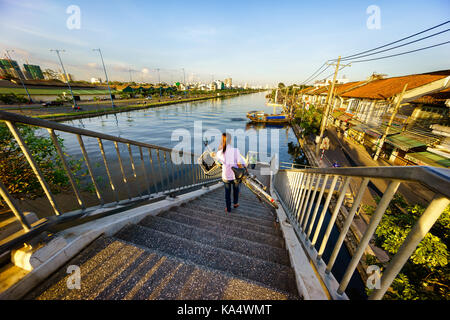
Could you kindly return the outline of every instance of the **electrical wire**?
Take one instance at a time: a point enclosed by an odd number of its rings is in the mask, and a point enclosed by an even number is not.
[[[392,50],[398,48],[414,43],[427,39],[446,32],[450,31],[450,29],[445,29],[447,30],[441,31],[439,32],[425,37],[408,42],[404,44],[399,45],[391,48],[382,50],[372,53],[364,55],[361,55],[355,58],[356,59],[378,54],[384,52]],[[349,58],[344,58],[346,59],[341,59],[341,61],[350,60],[352,60]]]
[[[352,61],[350,62],[351,64],[354,63],[366,62],[371,61],[384,59],[397,56],[403,55],[407,54],[424,50],[435,47],[444,45],[450,43],[450,41],[446,41],[441,43],[425,47],[413,50],[407,51],[400,53],[386,56],[375,58],[360,60]]]
[[[416,33],[407,37],[397,40],[381,46],[368,50],[362,52],[347,56],[341,58],[341,60],[350,58],[362,55],[363,54],[377,50],[405,40],[409,39],[418,35],[429,31],[437,28],[446,24],[450,23],[450,20],[447,21],[442,23],[422,31]],[[329,61],[337,61],[337,59],[333,59]]]

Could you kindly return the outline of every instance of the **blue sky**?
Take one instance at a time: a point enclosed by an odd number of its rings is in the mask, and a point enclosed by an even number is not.
[[[409,35],[448,20],[450,11],[449,0],[407,1],[263,1],[98,1],[0,0],[0,50],[2,56],[5,49],[14,49],[13,57],[21,63],[27,62],[57,69],[57,56],[48,49],[55,48],[67,50],[61,55],[68,72],[74,74],[77,79],[104,78],[98,54],[91,49],[101,47],[110,79],[126,80],[130,78],[129,69],[135,70],[132,74],[133,80],[153,82],[157,79],[156,68],[160,68],[162,81],[181,81],[183,76],[181,69],[185,68],[187,78],[200,80],[221,79],[231,76],[234,83],[274,84],[280,81],[287,83],[300,83],[319,67],[324,61],[366,50]],[[449,69],[450,44],[413,54],[379,61],[355,64],[339,73],[353,80],[363,79],[375,72],[393,76],[445,69]],[[70,15],[65,12],[69,5],[78,5],[81,11],[81,29],[67,29],[66,22]],[[367,29],[366,22],[369,17],[365,10],[371,5],[380,7],[381,29]],[[449,32],[389,53],[394,53],[450,40]],[[450,28],[448,24],[439,30]]]

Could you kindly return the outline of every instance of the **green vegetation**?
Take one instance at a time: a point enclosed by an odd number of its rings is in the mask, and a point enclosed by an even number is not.
[[[450,207],[449,205],[430,231],[425,236],[394,281],[390,289],[383,299],[398,300],[450,299],[450,278],[449,253],[448,249],[450,238]],[[375,244],[393,256],[396,253],[407,236],[412,227],[425,209],[419,205],[408,205],[402,197],[397,195],[391,203],[375,232]],[[367,264],[377,264],[383,269],[384,265],[377,261],[375,257],[370,256],[365,259]],[[364,206],[364,210],[370,215],[375,211],[373,206]]]
[[[322,119],[322,110],[317,109],[315,105],[311,105],[307,110],[297,109],[293,122],[297,124],[304,129],[303,133],[305,137],[306,136],[311,134],[315,134],[315,135],[319,133],[320,126]]]
[[[60,88],[37,89],[33,88],[28,89],[30,95],[62,95],[66,91],[66,95],[70,95],[69,89],[64,87]],[[73,89],[73,95],[109,95],[109,91],[106,89]],[[21,88],[10,88],[2,87],[0,90],[0,94],[6,94],[25,95],[26,93],[25,89]],[[112,94],[116,94],[119,92],[112,89]]]
[[[33,198],[44,195],[42,189],[33,171],[27,161],[20,148],[5,124],[0,123],[0,176],[4,185],[8,187],[8,192],[15,197],[20,199],[29,198]],[[19,126],[18,129],[33,156],[43,175],[49,185],[53,193],[59,193],[69,186],[69,182],[57,153],[56,149],[50,138],[37,134],[38,128],[27,126]],[[69,159],[69,164],[73,172],[79,172],[81,169],[81,162]],[[63,139],[58,138],[61,145],[63,148]]]
[[[29,102],[29,100],[23,95],[21,95],[13,93],[7,93],[3,94],[0,94],[0,102],[4,104],[23,104]]]

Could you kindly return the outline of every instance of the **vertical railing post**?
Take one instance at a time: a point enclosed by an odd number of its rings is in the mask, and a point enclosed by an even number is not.
[[[82,153],[85,160],[86,165],[96,192],[97,198],[99,199],[100,203],[103,207],[104,201],[96,181],[95,177],[89,158],[82,139],[81,135],[77,134],[76,134]]]
[[[311,219],[310,225],[308,229],[308,232],[306,237],[308,240],[310,236],[313,228],[320,205],[326,186],[326,185],[328,181],[329,175],[325,175],[324,179],[322,181],[321,191],[320,192],[317,201],[315,202],[315,206],[312,218]]]
[[[36,176],[48,199],[56,215],[60,215],[61,213],[52,193],[41,171],[35,161],[32,155],[19,132],[15,124],[9,121],[5,121],[6,124],[19,146],[23,153]]]
[[[369,300],[377,300],[381,299],[393,281],[416,248],[449,204],[450,200],[444,196],[439,194],[436,194],[422,215],[418,219],[401,246],[398,251],[392,259],[386,269],[381,279],[380,288],[375,290],[369,297]]]
[[[152,153],[150,148],[148,148],[149,158],[150,163],[151,167],[151,173],[153,182],[155,189],[155,194],[159,192],[159,191],[157,187],[156,176],[154,167],[153,162],[153,158]],[[162,187],[162,180],[161,182],[161,189]]]
[[[78,203],[83,210],[85,209],[85,205],[82,199],[81,195],[79,191],[74,177],[67,162],[66,158],[59,143],[55,133],[53,129],[47,129],[50,135],[52,141],[55,147],[60,158],[66,173],[68,177],[73,190],[78,202]]]
[[[105,167],[108,177],[111,189],[113,191],[116,202],[119,202],[119,198],[117,194],[116,187],[113,181],[109,167],[104,149],[103,143],[101,139],[99,138],[97,138],[99,146],[101,152]]]
[[[341,247],[355,215],[361,202],[363,196],[369,182],[370,178],[364,178],[359,187],[358,193],[353,204],[350,212],[346,218],[344,224],[341,229],[339,236],[327,265],[326,273],[330,273],[332,269]]]
[[[347,177],[341,189],[340,194],[336,203],[325,233],[323,237],[321,245],[318,252],[317,259],[320,260],[322,256],[326,246],[333,227],[340,209],[342,204],[349,185],[350,183],[351,178]]]
[[[398,188],[401,182],[398,181],[391,181],[388,186],[383,195],[375,211],[372,216],[369,224],[350,262],[340,283],[337,293],[339,294],[343,294],[366,248],[378,225],[390,202]]]
[[[306,215],[306,211],[305,213],[308,204],[311,193],[314,180],[315,176],[315,174],[312,174],[310,181],[308,185],[308,191],[306,195],[305,200],[303,204],[300,208],[301,211],[299,224],[301,228],[301,226]]]
[[[173,187],[173,175],[171,180],[170,175],[171,177],[169,166],[167,160],[166,151],[163,151],[163,155],[164,163],[165,166],[168,183],[168,190],[166,191],[172,191]]]
[[[316,194],[320,184],[321,179],[321,175],[319,174],[318,174],[316,182],[312,196],[311,195],[309,206],[306,212],[305,217],[302,228],[303,231],[306,235],[306,231],[308,224],[308,222],[312,208]]]
[[[20,223],[23,229],[27,232],[31,229],[31,226],[27,220],[23,213],[17,205],[15,201],[9,194],[6,187],[3,184],[1,180],[0,183],[0,195],[4,200],[13,213]]]
[[[287,181],[286,182],[287,186],[286,190],[287,192],[285,202],[292,213],[294,213],[293,206],[294,203],[300,192],[300,186],[305,175],[303,172],[297,172],[287,171],[286,174]]]
[[[312,246],[313,248],[316,243],[319,233],[321,229],[324,218],[333,194],[338,177],[339,176],[335,175],[330,186],[328,194],[321,213],[317,226],[315,230],[315,235],[314,233],[313,239],[311,243],[311,248]],[[322,187],[326,188],[326,185]],[[319,205],[319,204],[320,203],[316,204]]]
[[[312,174],[307,174],[307,176],[302,185],[302,191],[301,191],[299,199],[297,199],[296,207],[295,208],[296,214],[296,218],[298,225],[300,222],[300,218],[301,208],[304,202],[306,193],[307,193],[307,188],[309,183],[311,179]]]
[[[127,143],[127,146],[129,154],[132,170],[137,191],[140,196],[143,196],[144,194],[139,186],[139,184],[135,167],[135,165],[132,153],[131,147],[129,143]]]
[[[130,189],[128,183],[128,182],[124,169],[122,159],[120,153],[119,147],[117,142],[115,141],[114,140],[114,144],[116,151],[120,168],[122,176],[122,180],[125,186],[129,198],[131,201],[132,196],[131,195]]]
[[[145,165],[145,163],[142,148],[140,145],[138,148],[139,150],[141,162],[141,165],[144,176],[147,189],[148,194],[150,197],[151,193],[149,179]]]

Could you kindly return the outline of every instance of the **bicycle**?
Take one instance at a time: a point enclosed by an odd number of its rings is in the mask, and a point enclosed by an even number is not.
[[[236,179],[241,182],[249,188],[257,197],[260,202],[264,202],[277,210],[279,207],[275,200],[266,192],[267,187],[261,182],[256,178],[256,176],[248,172],[248,170],[246,167],[242,168],[238,168],[232,167]]]

